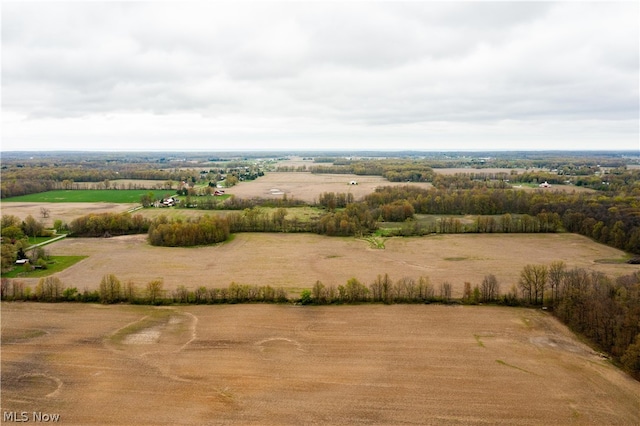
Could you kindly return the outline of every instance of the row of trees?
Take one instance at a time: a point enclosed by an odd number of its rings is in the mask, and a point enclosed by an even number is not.
[[[43,267],[44,261],[41,250],[33,250],[29,256],[26,252],[29,242],[29,237],[41,237],[52,236],[52,231],[45,229],[43,224],[30,215],[22,222],[17,216],[11,215],[3,215],[0,220],[0,234],[2,237],[0,259],[1,257],[1,272],[7,272],[14,268],[16,260],[29,258],[31,264]]]
[[[75,287],[66,287],[62,281],[56,276],[41,277],[34,290],[27,286],[22,281],[3,278],[0,287],[1,300],[8,301],[71,302],[101,303],[106,304],[125,303],[140,304],[163,305],[175,303],[182,304],[253,303],[284,303],[296,301],[289,298],[285,289],[278,287],[240,284],[233,282],[227,287],[208,288],[201,286],[193,290],[181,285],[172,291],[166,290],[162,279],[153,279],[140,288],[132,281],[123,282],[113,274],[107,274],[102,277],[97,290],[85,290],[81,292]]]
[[[601,273],[588,271],[581,268],[568,269],[563,261],[557,261],[549,265],[527,265],[521,272],[518,286],[521,293],[521,299],[524,303],[535,305],[548,304],[556,316],[573,330],[585,336],[601,349],[609,354],[618,362],[622,363],[626,369],[640,378],[640,272],[613,279]]]
[[[75,236],[88,237],[99,237],[117,235],[138,234],[148,232],[151,221],[138,214],[132,215],[129,213],[112,213],[108,212],[106,213],[90,214],[76,218],[68,224],[68,229],[71,234]]]
[[[201,286],[191,290],[182,285],[170,292],[165,290],[162,279],[154,279],[140,289],[131,281],[123,283],[112,274],[104,275],[97,290],[80,292],[75,288],[66,288],[58,277],[51,276],[40,279],[34,291],[19,280],[2,279],[1,292],[2,300],[26,300],[50,302],[69,301],[116,303],[120,302],[157,304],[176,303],[240,303],[263,302],[274,303],[297,302],[303,304],[384,303],[495,303],[509,305],[546,306],[573,330],[587,337],[599,348],[609,354],[629,372],[640,379],[640,272],[614,279],[603,274],[579,268],[569,269],[561,260],[548,265],[527,265],[522,269],[517,285],[513,285],[506,293],[502,293],[497,278],[490,273],[478,284],[465,283],[461,299],[453,299],[452,284],[446,281],[438,285],[432,284],[428,276],[416,278],[404,277],[394,281],[387,274],[379,275],[368,285],[353,277],[342,285],[326,285],[317,280],[311,289],[303,290],[299,298],[291,299],[283,288],[232,283],[226,288]]]
[[[271,201],[275,205],[284,204],[275,213],[267,215],[257,205],[261,200],[244,200],[232,197],[224,202],[224,206],[238,208],[249,205],[240,213],[226,215],[226,220],[204,221],[193,229],[194,219],[181,224],[181,220],[176,220],[172,227],[156,220],[156,225],[167,225],[156,229],[152,244],[188,245],[191,240],[203,245],[208,241],[216,241],[228,231],[223,231],[211,240],[211,227],[228,226],[230,232],[313,232],[333,236],[355,236],[369,233],[378,228],[378,222],[404,222],[403,226],[393,231],[393,235],[424,235],[430,233],[491,232],[556,232],[562,230],[583,234],[600,242],[634,253],[640,253],[640,217],[637,213],[640,203],[636,197],[631,197],[545,192],[531,192],[497,189],[447,190],[427,189],[406,186],[379,188],[360,202],[354,202],[350,194],[322,193],[319,204],[328,210],[318,218],[304,221],[288,217],[284,206],[300,204],[289,200]],[[105,213],[86,215],[71,222],[67,228],[73,235],[94,237],[148,232],[152,222],[140,215]],[[414,218],[415,214],[430,214],[453,215],[470,214],[479,216],[471,223],[464,223],[458,218],[444,217],[436,223],[406,222]],[[203,239],[168,235],[182,232],[181,227],[192,227],[187,233],[205,232],[208,237]],[[11,237],[18,227],[3,226],[3,235]],[[32,217],[28,222],[38,224]],[[32,227],[27,232],[31,235]]]
[[[435,175],[432,168],[423,161],[411,160],[388,159],[386,160],[359,160],[355,161],[349,160],[335,161],[330,165],[320,165],[302,168],[298,171],[308,171],[319,174],[323,173],[338,174],[375,175],[381,176],[392,182],[431,182]]]
[[[230,234],[230,230],[229,221],[224,217],[204,215],[205,216],[183,220],[179,219],[170,220],[163,216],[153,220],[148,229],[148,240],[151,245],[160,246],[170,246],[168,247],[204,245],[222,242],[227,240]]]
[[[640,217],[637,213],[640,208],[640,198],[633,196],[559,192],[547,191],[537,191],[529,192],[506,189],[489,189],[485,188],[463,190],[425,189],[408,186],[402,187],[382,187],[365,197],[364,202],[372,209],[398,202],[409,202],[417,214],[425,214],[460,215],[464,214],[481,215],[505,215],[500,219],[506,221],[502,228],[503,232],[512,232],[512,227],[508,226],[508,215],[513,220],[516,214],[534,216],[538,221],[527,221],[525,216],[521,216],[523,230],[515,232],[553,232],[562,228],[567,231],[582,234],[614,247],[634,253],[640,254]],[[496,223],[485,226],[492,232],[501,232]],[[476,231],[481,232],[484,226],[479,226]]]
[[[5,198],[57,189],[132,189],[136,186],[152,189],[159,189],[166,186],[167,182],[219,182],[225,174],[228,186],[243,180],[251,180],[263,175],[263,164],[259,164],[254,161],[228,161],[212,169],[210,163],[208,170],[185,168],[185,158],[173,161],[162,158],[157,159],[143,158],[118,158],[79,158],[72,156],[63,158],[14,160],[3,158],[1,189],[1,197]],[[157,183],[116,183],[112,181],[123,179],[136,180],[157,181]]]

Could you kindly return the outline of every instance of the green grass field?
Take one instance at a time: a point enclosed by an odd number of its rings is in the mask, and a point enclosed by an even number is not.
[[[88,202],[127,203],[139,203],[142,195],[152,192],[155,196],[173,195],[176,193],[171,190],[157,190],[153,191],[147,190],[57,190],[41,193],[31,194],[3,199],[2,202],[47,202],[51,203]]]
[[[88,257],[89,256],[51,256],[47,262],[47,269],[40,269],[30,270],[31,265],[24,266],[18,265],[11,271],[1,274],[2,278],[38,278],[48,276],[63,270]]]
[[[28,241],[29,245],[41,244],[59,236],[60,235],[52,235],[54,236],[44,237],[28,237]]]

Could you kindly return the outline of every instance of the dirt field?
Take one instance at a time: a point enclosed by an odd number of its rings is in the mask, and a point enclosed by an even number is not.
[[[227,424],[378,424],[639,425],[640,383],[633,381],[576,339],[560,324],[544,312],[517,308],[377,305],[329,307],[306,307],[267,305],[205,306],[163,308],[66,304],[2,303],[2,412],[59,414],[61,425],[113,424],[186,425]]]
[[[117,237],[106,239],[69,238],[46,246],[51,255],[85,255],[89,257],[57,275],[67,287],[75,287],[79,290],[98,288],[101,277],[113,273],[123,282],[131,280],[141,289],[152,279],[163,278],[165,290],[172,290],[181,284],[192,290],[198,287],[227,287],[231,282],[287,288],[294,294],[320,280],[326,285],[343,285],[353,276],[368,285],[380,274],[388,273],[393,280],[408,277],[428,276],[437,289],[446,280],[452,284],[454,297],[461,297],[465,280],[479,285],[484,276],[491,273],[496,276],[504,293],[517,281],[521,270],[527,264],[548,264],[556,260],[564,260],[569,267],[582,267],[616,276],[637,271],[637,265],[596,263],[597,259],[620,259],[625,253],[574,234],[502,235],[478,234],[433,236],[416,238],[393,238],[386,240],[384,249],[375,249],[366,241],[353,238],[328,237],[309,234],[280,234],[242,233],[230,242],[215,246],[188,248],[153,247],[147,244],[145,235]],[[20,279],[34,288],[38,279]]]
[[[298,199],[308,202],[313,202],[317,199],[319,194],[326,192],[347,193],[352,193],[356,201],[374,191],[378,186],[414,185],[424,188],[431,188],[431,183],[416,183],[390,182],[380,176],[362,176],[347,174],[313,174],[305,172],[269,172],[255,181],[243,182],[226,190],[226,194],[233,194],[242,198],[260,197],[265,198],[282,198],[285,193],[288,198]],[[350,181],[356,181],[358,185],[350,185]]]
[[[59,219],[66,223],[70,222],[75,218],[92,213],[106,213],[104,212],[117,213],[124,212],[136,206],[136,204],[93,203],[45,203],[23,202],[2,202],[0,205],[1,208],[0,213],[3,215],[13,215],[18,217],[23,220],[29,215],[43,223],[45,227],[52,228],[54,221]],[[44,219],[41,215],[41,208],[45,208],[49,210],[49,217]]]
[[[529,170],[535,170],[542,171],[542,169],[511,168],[484,168],[462,167],[457,168],[434,168],[433,171],[438,174],[450,175],[461,174],[488,174],[505,173],[508,175],[514,170],[517,174],[521,174]]]

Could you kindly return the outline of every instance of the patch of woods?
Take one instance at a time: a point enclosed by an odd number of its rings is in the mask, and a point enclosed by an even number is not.
[[[615,278],[580,268],[568,269],[563,262],[558,261],[548,265],[527,264],[521,272],[518,283],[503,291],[496,277],[491,274],[485,275],[481,283],[474,285],[465,281],[463,296],[457,299],[452,298],[452,283],[433,284],[427,275],[416,278],[406,277],[394,280],[387,274],[379,274],[374,281],[367,284],[354,277],[339,285],[327,284],[317,281],[312,288],[303,290],[298,297],[290,297],[284,288],[278,287],[231,283],[226,288],[201,286],[194,289],[182,285],[172,291],[165,290],[162,279],[155,279],[140,287],[132,281],[122,282],[113,274],[103,275],[97,290],[79,290],[74,287],[66,287],[58,277],[51,276],[40,279],[34,290],[19,280],[3,278],[1,288],[2,300],[14,301],[116,303],[149,304],[153,305],[178,304],[292,303],[307,305],[324,305],[373,303],[394,304],[403,303],[492,304],[514,306],[542,307],[552,313],[576,332],[587,338],[600,350],[610,355],[613,360],[636,378],[640,380],[640,272]]]
[[[277,171],[341,174],[372,175],[381,176],[392,182],[431,182],[436,187],[441,189],[454,187],[460,189],[468,189],[480,187],[493,187],[508,188],[513,183],[539,184],[546,181],[551,184],[571,184],[603,191],[614,192],[628,187],[640,179],[640,170],[627,170],[624,159],[605,156],[584,158],[577,153],[567,156],[556,157],[541,152],[540,158],[532,158],[524,152],[517,156],[507,153],[492,153],[491,158],[476,158],[469,156],[451,156],[445,159],[439,158],[366,158],[322,157],[315,159],[314,165],[290,166],[278,166]],[[466,171],[449,175],[437,173],[439,168],[459,168]],[[500,168],[513,169],[509,172],[493,172],[485,169]],[[526,172],[518,173],[515,168],[525,168]]]
[[[524,191],[494,188],[458,189],[425,189],[407,186],[403,187],[383,187],[366,196],[364,201],[376,216],[385,220],[385,211],[403,207],[407,215],[414,214],[480,215],[499,216],[478,218],[474,224],[465,225],[452,219],[449,223],[443,222],[436,227],[425,229],[409,224],[401,229],[405,236],[430,232],[556,232],[562,230],[582,234],[602,243],[633,253],[640,254],[640,198],[636,195],[589,193],[571,193],[548,191]]]
[[[3,215],[0,220],[2,241],[1,246],[1,270],[3,273],[14,268],[17,260],[28,260],[24,267],[31,267],[46,268],[46,261],[44,252],[41,248],[33,250],[28,253],[26,249],[30,246],[29,238],[46,237],[51,237],[54,233],[50,230],[45,228],[40,222],[30,215],[23,220],[13,215]]]
[[[391,222],[400,224],[393,230],[387,231],[387,235],[414,236],[436,233],[529,233],[565,231],[582,234],[599,242],[631,253],[640,254],[640,198],[635,196],[539,191],[530,192],[508,189],[491,188],[459,189],[426,189],[409,186],[380,187],[360,201],[354,201],[352,195],[343,193],[322,193],[315,206],[325,210],[316,218],[304,222],[289,214],[284,205],[271,214],[261,210],[261,200],[242,200],[232,197],[222,203],[228,207],[243,208],[216,218],[188,219],[168,219],[163,216],[153,220],[145,219],[140,215],[106,213],[85,215],[69,223],[69,231],[75,236],[88,236],[121,235],[135,233],[149,233],[151,244],[175,246],[208,244],[219,242],[224,235],[237,232],[310,232],[332,236],[361,236],[376,231],[382,222]],[[443,218],[436,223],[422,223],[416,220],[416,214],[433,215],[477,215],[473,223],[464,223],[458,218]],[[204,237],[180,237],[181,233],[201,233]]]
[[[45,159],[3,159],[2,172],[3,179],[0,183],[0,197],[5,198],[56,190],[95,189],[146,189],[161,188],[170,189],[179,184],[193,185],[210,183],[215,187],[216,182],[226,180],[228,187],[240,181],[253,180],[264,174],[263,168],[268,164],[259,161],[217,159],[221,162],[206,162],[207,167],[195,168],[184,158],[136,158],[128,152],[125,158],[101,158],[99,153],[96,158],[77,158],[73,156]],[[124,180],[134,180],[157,181],[151,186],[132,183],[120,184],[113,181]]]

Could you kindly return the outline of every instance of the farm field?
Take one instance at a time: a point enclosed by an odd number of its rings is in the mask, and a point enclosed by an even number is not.
[[[452,284],[453,297],[461,297],[465,280],[476,286],[488,273],[496,276],[503,292],[507,292],[517,281],[522,268],[528,264],[549,264],[556,260],[564,260],[569,268],[580,267],[616,276],[636,272],[638,266],[621,263],[601,263],[602,260],[622,259],[626,253],[575,234],[479,234],[445,235],[405,238],[397,237],[383,240],[385,249],[373,248],[369,242],[354,238],[329,237],[312,234],[240,233],[230,242],[213,246],[186,248],[153,247],[147,244],[145,234],[104,239],[68,238],[46,246],[50,254],[62,256],[85,255],[90,257],[57,274],[66,287],[76,287],[79,291],[97,289],[103,275],[114,274],[123,282],[132,281],[141,289],[151,280],[163,278],[165,290],[171,291],[182,285],[193,290],[199,287],[227,287],[231,282],[260,286],[285,287],[293,296],[305,288],[311,288],[318,279],[325,285],[344,285],[348,279],[355,277],[368,286],[378,275],[387,273],[394,281],[407,276],[415,279],[427,275],[437,290],[445,280]],[[35,286],[37,279],[21,279],[26,285]]]
[[[108,189],[101,190],[80,189],[76,190],[56,190],[19,196],[3,200],[3,202],[12,202],[63,203],[78,202],[101,203],[140,203],[140,196],[150,193],[150,190],[139,189],[135,190],[124,190]],[[168,192],[171,196],[176,192],[172,190],[156,190]]]
[[[226,189],[226,193],[235,195],[241,198],[251,198],[255,197],[268,198],[282,198],[284,194],[290,199],[297,199],[313,203],[323,192],[350,193],[354,195],[356,201],[368,194],[374,192],[377,187],[384,186],[411,185],[427,188],[431,187],[431,183],[420,183],[390,182],[380,176],[361,176],[350,174],[314,174],[307,172],[269,172],[255,181],[241,182],[237,185]],[[350,185],[350,181],[356,181],[358,185]]]
[[[525,425],[560,424],[639,425],[640,385],[579,341],[560,323],[543,311],[518,308],[428,305],[374,305],[321,307],[281,305],[237,305],[154,308],[146,306],[66,304],[2,303],[2,411],[58,414],[61,425],[121,424],[154,425],[260,424],[492,424]]]
[[[55,220],[61,220],[67,224],[78,217],[92,213],[118,213],[125,212],[139,205],[140,202],[130,203],[90,202],[57,202],[53,203],[47,202],[7,202],[3,200],[0,204],[2,215],[13,215],[18,217],[23,220],[29,215],[42,222],[45,227],[52,228]],[[40,217],[42,208],[49,210],[49,217],[45,218]]]
[[[451,168],[434,168],[433,171],[438,174],[450,175],[461,174],[489,174],[504,173],[509,174],[513,171],[518,174],[521,174],[529,170],[525,168],[485,168],[463,167],[453,167]],[[543,169],[529,169],[532,170],[536,170],[540,171]]]
[[[110,187],[114,189],[126,190],[145,189],[155,191],[164,191],[166,180],[135,179],[114,179],[109,182]],[[103,182],[74,182],[74,186],[85,189],[96,189],[101,190],[105,187]],[[175,186],[177,182],[173,181],[173,185]]]

